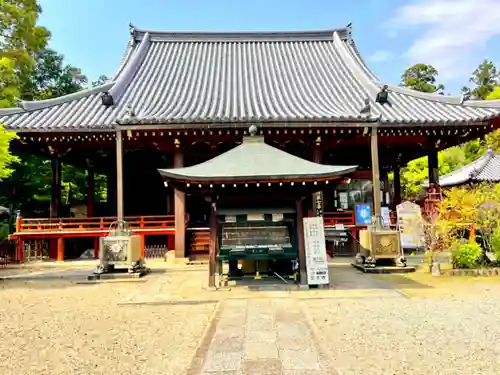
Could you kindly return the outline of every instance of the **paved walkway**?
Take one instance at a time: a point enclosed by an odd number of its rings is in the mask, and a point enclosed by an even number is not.
[[[291,299],[276,300],[268,299],[230,300],[221,303],[218,313],[212,324],[212,328],[206,336],[205,347],[201,347],[188,374],[198,374],[251,375],[255,374],[264,375],[310,375],[337,374],[321,354],[312,331],[301,310],[298,301]]]

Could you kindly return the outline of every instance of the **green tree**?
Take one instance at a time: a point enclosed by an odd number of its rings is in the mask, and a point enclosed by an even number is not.
[[[494,89],[500,82],[500,76],[498,71],[495,65],[491,61],[485,60],[474,70],[469,81],[475,85],[473,89],[470,91],[472,95],[480,99],[486,99]]]
[[[14,60],[4,57],[0,57],[0,108],[5,108],[12,107],[19,96],[19,79],[16,73]]]
[[[87,82],[87,78],[82,74],[80,69],[64,64],[64,56],[51,49],[44,49],[38,56],[33,72],[23,85],[22,90],[23,99],[28,100],[40,100],[62,96],[79,91]]]
[[[44,49],[50,36],[49,30],[36,24],[41,11],[41,9],[36,0],[2,0],[0,3],[0,58],[5,57],[11,59],[14,63],[15,69],[21,81],[25,81],[33,69],[35,60],[37,54]]]
[[[36,211],[40,211],[41,206],[47,208],[50,201],[52,172],[50,160],[44,157],[30,154],[25,151],[18,154],[20,160],[13,174],[0,185],[0,196],[5,204],[12,201],[18,204],[24,215],[32,215]],[[73,93],[82,89],[88,80],[81,74],[80,70],[64,63],[64,57],[53,50],[48,49],[40,52],[34,69],[22,87],[22,100],[37,100],[53,98]],[[67,202],[82,201],[86,195],[86,171],[64,163],[62,171],[62,179],[61,200],[63,204]],[[104,176],[96,176],[95,182],[97,199],[103,199],[106,181]]]
[[[425,156],[409,162],[406,167],[401,172],[401,179],[403,191],[403,195],[408,199],[412,199],[415,198],[424,190],[422,186],[423,182],[428,179],[428,157]],[[469,163],[471,161],[466,158],[463,146],[456,146],[439,152],[438,155],[439,175],[444,175],[449,173],[456,169]]]
[[[409,68],[405,71],[401,77],[401,84],[399,85],[418,91],[431,93],[438,92],[443,93],[444,89],[445,88],[443,84],[436,84],[436,80],[438,76],[438,72],[432,65],[419,63]]]
[[[100,86],[107,82],[110,79],[106,76],[104,75],[100,75],[97,80],[92,82],[92,87],[95,87]]]
[[[498,129],[486,135],[485,139],[485,143],[487,147],[491,147],[495,152],[500,153],[500,129]],[[500,99],[500,86],[496,86],[490,93],[486,98],[486,100],[496,100]]]

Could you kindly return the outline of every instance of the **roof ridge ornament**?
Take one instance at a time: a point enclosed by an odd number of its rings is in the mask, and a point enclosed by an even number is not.
[[[102,105],[103,105],[106,107],[110,107],[114,105],[114,100],[112,95],[107,91],[106,91],[102,93],[101,98]]]
[[[368,97],[364,99],[364,106],[360,111],[359,113],[362,114],[370,115],[371,113],[371,107],[370,100]]]
[[[388,100],[389,92],[387,91],[388,89],[388,85],[383,85],[383,86],[380,92],[378,93],[377,94],[376,98],[376,102],[382,104],[382,105],[387,104],[391,105],[390,104],[390,102]]]
[[[130,22],[129,25],[129,30],[131,37],[131,41],[132,47],[135,47],[137,43],[136,34],[136,29],[132,22]]]
[[[248,131],[250,135],[250,136],[254,137],[253,136],[257,135],[258,131],[257,125],[253,124],[249,127]]]
[[[464,102],[470,100],[470,93],[462,93],[460,97],[460,105],[464,104]]]

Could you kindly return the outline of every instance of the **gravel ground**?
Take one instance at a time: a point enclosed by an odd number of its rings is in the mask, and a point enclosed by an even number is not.
[[[0,371],[1,375],[20,374],[52,375],[63,374],[73,375],[126,374],[172,374],[179,375],[185,373],[201,339],[215,308],[215,304],[204,304],[188,306],[120,306],[116,304],[147,283],[117,283],[78,285],[65,280],[34,280],[30,281],[0,281]],[[155,279],[146,281],[152,283]]]
[[[489,291],[475,296],[447,297],[424,299],[391,298],[360,300],[312,300],[302,303],[304,310],[313,322],[327,355],[333,358],[335,368],[343,375],[379,375],[405,374],[412,375],[500,374],[500,347],[498,343],[500,339],[500,291]]]

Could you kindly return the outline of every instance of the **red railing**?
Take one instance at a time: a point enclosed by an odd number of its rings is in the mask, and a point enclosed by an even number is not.
[[[35,218],[18,218],[16,222],[16,232],[20,233],[63,232],[101,231],[109,230],[110,225],[118,219],[114,217],[93,217],[89,218]],[[143,216],[125,217],[124,219],[129,225],[131,230],[171,229],[175,229],[175,222],[174,215],[166,215],[162,216]]]
[[[337,224],[350,225],[354,225],[355,221],[354,212],[350,211],[344,211],[342,212],[326,212],[323,214],[324,220],[324,225],[327,226],[333,226]]]

